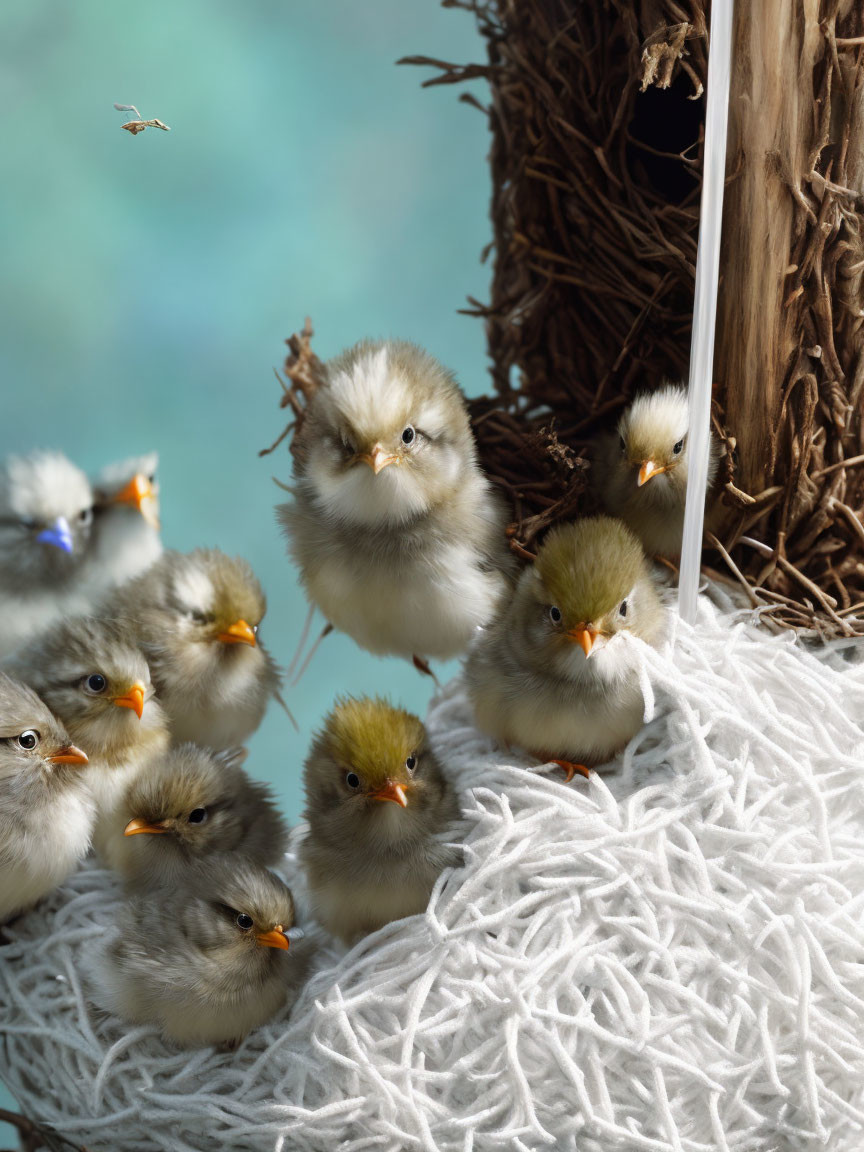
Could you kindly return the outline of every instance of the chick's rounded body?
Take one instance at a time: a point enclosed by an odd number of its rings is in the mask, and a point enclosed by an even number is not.
[[[271,697],[279,690],[279,672],[257,633],[266,610],[266,598],[250,566],[240,558],[231,557],[215,549],[196,549],[188,554],[167,551],[146,573],[122,587],[106,602],[106,610],[123,618],[147,657],[158,696],[169,722],[173,742],[190,742],[221,750],[242,744],[260,725]]]
[[[28,908],[64,881],[88,851],[97,808],[86,778],[87,756],[72,744],[68,733],[40,699],[26,686],[0,673],[0,923]]]
[[[601,516],[554,530],[543,544],[533,568],[524,570],[512,599],[473,649],[466,663],[466,681],[478,726],[506,746],[515,745],[539,756],[592,765],[606,761],[637,732],[642,722],[644,707],[631,635],[653,645],[659,642],[665,630],[665,615],[639,543],[620,521]]]
[[[87,778],[101,815],[93,838],[99,843],[101,816],[111,811],[128,783],[154,759],[166,751],[169,741],[166,719],[154,691],[147,662],[128,629],[117,621],[80,616],[58,623],[17,653],[11,669],[34,689],[64,724],[72,738],[89,755]]]
[[[600,440],[594,466],[593,485],[609,514],[621,519],[640,540],[647,554],[677,558],[681,551],[689,468],[689,406],[687,389],[670,384],[636,398],[620,418],[617,432]],[[719,452],[713,437],[709,449],[708,484],[709,495],[717,469]]]
[[[506,589],[506,580],[486,557],[493,555],[495,537],[501,533],[501,520],[481,477],[473,475],[443,513],[434,512],[395,531],[378,527],[361,532],[342,522],[330,522],[317,511],[314,495],[285,508],[284,519],[292,539],[292,551],[308,594],[333,626],[351,636],[360,646],[373,653],[448,659],[464,651],[478,627],[487,620]]]
[[[113,812],[100,848],[107,864],[123,876],[130,890],[144,890],[156,886],[171,887],[181,882],[189,868],[221,853],[238,853],[260,867],[279,867],[287,849],[287,828],[268,788],[248,776],[241,766],[242,750],[214,751],[183,743],[170,750],[130,784]]]
[[[163,551],[159,527],[158,485],[156,479],[158,454],[152,454],[111,463],[93,481],[96,501],[90,554],[81,580],[90,604],[95,605],[110,591],[148,570],[159,558]]]
[[[274,875],[237,854],[226,854],[189,868],[181,883],[168,887],[160,885],[132,896],[121,910],[116,935],[93,961],[96,996],[103,1006],[130,1022],[156,1025],[166,1039],[185,1047],[214,1044],[232,1047],[295,999],[304,983],[315,948],[315,934],[289,947],[287,933],[294,925],[294,903],[289,889]]]
[[[507,586],[512,562],[504,540],[504,508],[478,466],[464,398],[451,375],[421,348],[400,342],[364,342],[328,364],[328,379],[312,398],[295,446],[295,501],[277,510],[307,593],[331,624],[372,652],[447,659],[463,651],[477,627],[488,620]]]
[[[87,609],[89,603],[80,578],[92,549],[93,491],[85,475],[61,453],[35,451],[26,456],[11,456],[0,465],[0,658],[5,659],[54,622]]]
[[[317,918],[326,929],[348,944],[396,919],[423,912],[442,869],[459,864],[459,852],[449,843],[459,811],[455,795],[427,741],[425,729],[418,718],[379,699],[339,700],[315,738],[304,768],[307,829],[300,852]]]

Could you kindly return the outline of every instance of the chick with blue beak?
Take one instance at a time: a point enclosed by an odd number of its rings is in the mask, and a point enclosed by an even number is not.
[[[68,520],[63,516],[58,516],[49,527],[44,528],[37,536],[37,541],[55,547],[68,554],[72,554],[74,550],[74,541]]]

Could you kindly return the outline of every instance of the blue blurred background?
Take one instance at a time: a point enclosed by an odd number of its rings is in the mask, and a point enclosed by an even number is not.
[[[249,558],[267,590],[270,608],[261,634],[281,664],[292,657],[307,609],[274,524],[273,505],[281,497],[270,476],[290,477],[287,448],[258,459],[284,424],[273,367],[282,365],[285,338],[312,316],[317,353],[326,359],[362,336],[397,336],[420,341],[456,372],[468,394],[487,390],[482,323],[456,314],[468,295],[486,296],[488,275],[477,259],[489,236],[486,126],[481,114],[458,103],[456,88],[420,89],[428,71],[393,66],[401,55],[417,53],[460,61],[482,59],[483,47],[470,15],[441,9],[436,0],[323,0],[307,5],[271,0],[192,0],[110,5],[103,0],[12,0],[0,7],[0,117],[4,173],[0,188],[0,453],[58,447],[89,471],[119,457],[159,449],[164,539],[169,547],[215,546]],[[249,768],[273,784],[291,821],[301,812],[300,770],[311,732],[338,692],[383,692],[422,714],[433,685],[402,662],[373,658],[339,636],[330,636],[289,701],[301,731],[274,705],[251,745]],[[144,118],[160,117],[172,132],[123,133],[114,102],[135,104]],[[0,1146],[15,1143],[0,1125]]]

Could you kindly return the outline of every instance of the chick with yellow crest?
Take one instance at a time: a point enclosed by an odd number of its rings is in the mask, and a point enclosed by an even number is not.
[[[655,646],[664,634],[664,612],[639,541],[621,521],[598,516],[551,530],[531,567],[524,570],[513,597],[471,653],[466,664],[466,681],[478,726],[506,746],[516,745],[543,759],[557,761],[571,775],[608,760],[639,730],[644,712],[636,656],[627,638],[634,636]]]
[[[278,669],[260,639],[259,629],[267,607],[264,592],[249,564],[241,558],[229,556],[218,550],[201,548],[186,554],[168,550],[142,575],[126,583],[105,604],[106,613],[123,618],[147,658],[160,701],[168,717],[174,743],[190,741],[205,747],[223,749],[242,745],[260,725],[271,697],[278,693],[280,679]]]
[[[460,863],[459,851],[447,843],[459,811],[455,795],[429,745],[426,729],[417,717],[380,699],[339,699],[314,740],[303,770],[308,830],[300,851],[319,922],[347,945],[394,920],[425,910],[432,888],[443,869]]]

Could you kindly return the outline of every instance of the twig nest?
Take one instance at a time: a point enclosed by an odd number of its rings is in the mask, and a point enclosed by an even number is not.
[[[82,981],[84,951],[112,924],[117,893],[110,875],[87,866],[47,903],[11,927],[0,957],[1,1071],[27,1112],[93,1149],[247,1150],[484,1149],[626,1150],[775,1149],[858,1152],[864,1143],[864,944],[859,901],[864,885],[863,666],[818,658],[787,635],[772,638],[702,601],[696,629],[680,624],[667,650],[640,649],[648,724],[604,774],[565,786],[554,773],[495,749],[473,727],[460,681],[452,682],[433,704],[428,719],[433,745],[460,785],[466,816],[466,867],[443,875],[425,915],[392,924],[345,954],[329,950],[293,1011],[252,1034],[235,1053],[172,1051],[149,1029],[130,1029],[93,1011]]]

